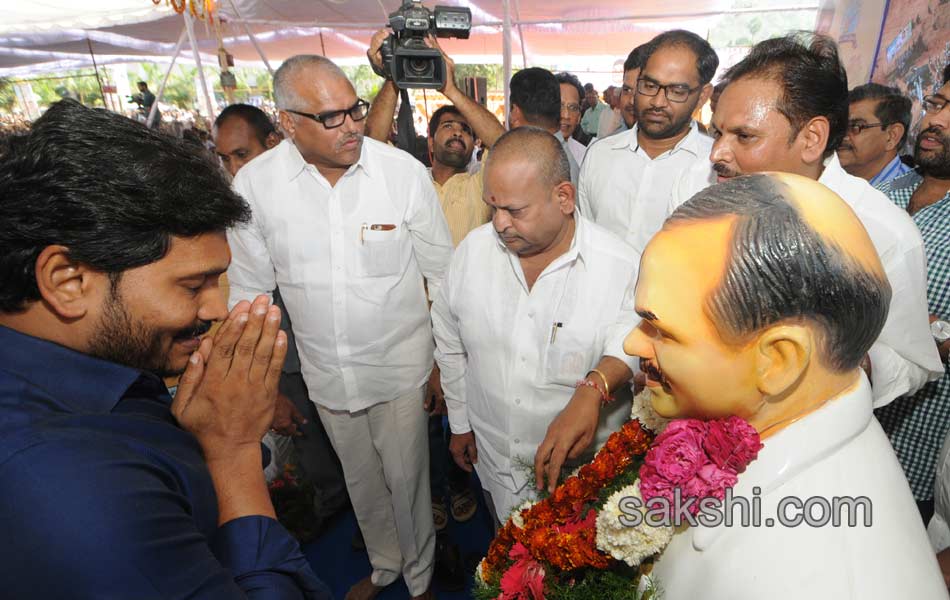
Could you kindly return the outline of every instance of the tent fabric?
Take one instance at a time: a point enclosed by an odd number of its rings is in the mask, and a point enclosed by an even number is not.
[[[164,0],[156,5],[150,0],[44,0],[40,2],[7,3],[0,11],[0,76],[17,76],[91,66],[90,45],[97,64],[148,60],[169,61],[183,26],[183,18]],[[706,37],[724,18],[743,13],[782,10],[818,12],[819,0],[745,0],[737,10],[735,0],[666,0],[662,2],[634,3],[623,0],[600,0],[588,3],[565,0],[509,0],[514,25],[511,35],[513,64],[548,64],[557,56],[623,58],[633,47],[670,28],[685,28]],[[298,0],[216,0],[224,46],[240,64],[260,65],[260,58],[244,29],[245,22],[257,39],[269,61],[277,63],[291,55],[301,53],[323,54],[343,64],[365,62],[365,52],[372,33],[387,23],[387,15],[398,7],[400,0],[323,0],[305,3]],[[472,10],[474,26],[470,40],[444,40],[443,47],[459,62],[497,62],[502,50],[502,28],[505,0],[446,0],[443,4],[467,6]],[[203,61],[214,64],[219,41],[208,21],[196,20],[195,31]],[[182,52],[181,60],[190,62],[190,52]],[[430,8],[436,3],[428,0],[424,4]]]

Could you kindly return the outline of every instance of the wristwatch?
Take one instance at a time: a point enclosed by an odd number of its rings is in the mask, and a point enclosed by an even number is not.
[[[930,326],[932,335],[936,342],[939,344],[946,342],[950,337],[950,323],[943,320],[938,320],[931,322]]]

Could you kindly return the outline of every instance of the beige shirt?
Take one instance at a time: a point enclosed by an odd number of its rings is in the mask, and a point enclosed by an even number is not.
[[[461,173],[454,175],[443,184],[432,180],[452,236],[453,245],[457,246],[470,231],[488,222],[491,218],[491,207],[482,200],[483,186],[482,169],[474,173]]]

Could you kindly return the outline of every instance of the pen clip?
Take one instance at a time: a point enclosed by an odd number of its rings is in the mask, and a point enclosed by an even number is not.
[[[368,227],[367,223],[363,222],[360,228],[360,244],[363,245],[364,243],[364,233],[365,231]]]

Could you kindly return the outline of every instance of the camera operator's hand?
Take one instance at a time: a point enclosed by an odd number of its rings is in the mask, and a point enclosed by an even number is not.
[[[367,54],[368,59],[375,72],[378,74],[386,73],[386,69],[384,65],[381,50],[382,45],[389,35],[388,29],[384,28],[376,32],[372,37]]]
[[[456,90],[455,73],[455,65],[453,61],[440,46],[435,36],[430,34],[427,37],[428,44],[433,48],[437,49],[441,54],[445,64],[446,72],[445,85],[439,91],[448,97],[450,92]]]

